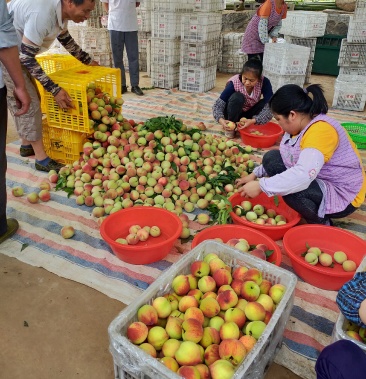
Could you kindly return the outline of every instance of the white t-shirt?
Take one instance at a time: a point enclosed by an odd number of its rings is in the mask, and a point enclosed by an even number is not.
[[[136,6],[136,0],[99,0],[105,3],[109,3],[108,25],[108,29],[118,31],[124,32],[137,31],[138,29],[137,17]]]
[[[60,33],[68,24],[62,22],[61,4],[61,0],[11,0],[8,4],[9,12],[14,12],[14,26],[17,32],[19,40],[19,49],[24,34],[25,37],[36,45],[41,47],[41,52],[48,50],[51,45]]]

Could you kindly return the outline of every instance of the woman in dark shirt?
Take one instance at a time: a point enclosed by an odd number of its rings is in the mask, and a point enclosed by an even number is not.
[[[263,67],[262,62],[258,59],[253,58],[247,61],[244,65],[241,73],[230,78],[224,90],[216,101],[213,106],[213,116],[226,130],[228,122],[238,122],[242,117],[247,119],[242,127],[246,127],[255,124],[259,125],[264,124],[272,119],[272,114],[269,108],[268,103],[273,94],[271,83],[268,78],[262,76]]]

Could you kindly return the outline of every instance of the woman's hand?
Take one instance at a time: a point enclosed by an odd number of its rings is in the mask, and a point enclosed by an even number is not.
[[[258,196],[262,191],[260,187],[259,181],[255,180],[247,183],[239,189],[238,188],[238,193],[242,194],[241,195],[241,196],[246,197],[254,198]]]
[[[250,174],[240,178],[235,181],[236,187],[238,188],[251,181],[254,181],[256,179],[256,175],[253,173]]]
[[[220,118],[219,122],[222,126],[224,131],[225,130],[232,130],[236,129],[236,124],[234,122]]]
[[[238,128],[239,130],[255,124],[256,122],[256,120],[254,119],[247,119],[244,121],[245,120],[241,121],[238,125]]]

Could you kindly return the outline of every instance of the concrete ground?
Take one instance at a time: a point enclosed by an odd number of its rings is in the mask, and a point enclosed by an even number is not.
[[[113,360],[108,348],[108,334],[107,329],[110,323],[125,306],[125,305],[104,295],[89,287],[60,277],[40,268],[28,265],[0,253],[0,379],[75,379],[114,379]],[[299,379],[299,377],[283,367],[272,363],[264,379]],[[323,84],[328,102],[331,106],[333,97],[335,77],[314,75],[311,82]],[[230,75],[226,74],[218,74],[215,90],[221,91]],[[17,140],[17,135],[10,117],[8,129],[7,143]],[[151,87],[150,79],[141,72],[141,87]],[[127,93],[125,100],[136,95]]]

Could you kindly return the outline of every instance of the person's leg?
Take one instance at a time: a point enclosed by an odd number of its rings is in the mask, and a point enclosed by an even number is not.
[[[340,218],[346,217],[355,212],[358,208],[355,207],[351,204],[349,204],[343,211],[331,214],[327,214],[327,217],[332,218],[330,219],[335,218],[335,219]]]
[[[7,168],[6,149],[7,124],[8,120],[7,116],[8,114],[7,110],[6,93],[6,86],[0,89],[0,157],[0,243],[1,243],[14,234],[17,230],[19,226],[18,222],[14,219],[7,219],[6,214],[7,201],[6,184],[6,172]]]
[[[323,194],[317,182],[314,180],[307,189],[299,192],[283,196],[283,200],[293,209],[297,211],[309,224],[330,224],[329,217],[321,218],[318,215],[318,210],[323,198]],[[279,150],[270,150],[264,156],[262,162],[264,168],[266,172],[270,177],[285,171],[286,169]]]
[[[131,87],[139,86],[139,65],[138,42],[138,35],[136,30],[132,32],[125,32],[125,43],[129,66],[129,71]]]
[[[366,358],[366,354],[353,342],[346,340],[340,340],[324,348],[318,358],[315,366],[315,370],[317,374],[317,379],[365,379]]]
[[[243,94],[239,92],[235,92],[229,99],[225,108],[224,113],[225,118],[230,121],[234,122],[238,122],[242,116],[243,112],[243,107],[245,102],[245,98]]]
[[[266,104],[265,100],[263,99],[262,99],[251,108],[248,111],[244,112],[244,117],[245,117],[252,120],[253,116],[258,115],[263,109]]]
[[[113,60],[115,68],[119,68],[121,72],[121,77],[122,93],[124,88],[125,90],[127,86],[126,81],[126,77],[125,70],[123,62],[123,55],[125,43],[125,33],[117,31],[111,30],[110,31],[110,40],[112,52]]]

